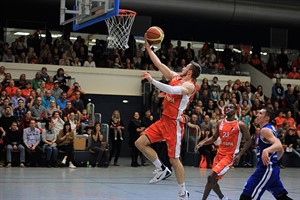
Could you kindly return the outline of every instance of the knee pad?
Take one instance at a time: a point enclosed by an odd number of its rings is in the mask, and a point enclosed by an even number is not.
[[[239,200],[251,200],[251,197],[243,194],[242,193]]]

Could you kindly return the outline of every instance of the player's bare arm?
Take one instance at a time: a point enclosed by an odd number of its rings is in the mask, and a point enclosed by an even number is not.
[[[173,76],[177,74],[178,73],[176,73],[168,68],[165,64],[163,64],[157,56],[152,50],[151,47],[146,38],[146,36],[144,37],[145,43],[145,47],[153,63],[161,72],[167,80],[171,80]]]
[[[273,132],[269,129],[265,128],[263,128],[260,133],[263,141],[268,142],[272,144],[271,146],[263,150],[262,155],[262,160],[265,166],[267,166],[268,165],[270,161],[269,154],[270,153],[277,151],[278,153],[278,158],[279,160],[282,156],[284,151],[282,145],[282,144],[278,138],[276,137],[275,136]]]
[[[198,143],[195,147],[194,151],[197,152],[199,148],[205,145],[208,145],[213,143],[218,139],[219,135],[219,129],[218,129],[220,122],[218,122],[216,126],[216,128],[213,135],[210,138],[206,139],[203,140]]]
[[[249,130],[245,123],[240,121],[239,123],[239,127],[241,131],[242,135],[243,146],[240,150],[238,154],[235,156],[234,161],[234,165],[237,165],[239,162],[242,155],[247,151],[251,144],[251,138]]]

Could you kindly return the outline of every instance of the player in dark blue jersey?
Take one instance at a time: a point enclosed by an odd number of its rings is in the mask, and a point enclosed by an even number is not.
[[[275,128],[271,123],[275,116],[274,111],[266,108],[262,108],[256,115],[257,119],[256,119],[261,128],[257,141],[257,156],[258,160],[257,167],[255,171],[250,177],[247,181],[245,185],[242,193],[239,200],[259,200],[263,194],[266,190],[272,193],[273,196],[278,200],[291,200],[291,198],[287,196],[288,192],[284,187],[280,179],[280,168],[278,162],[282,156],[284,152],[282,144],[278,138],[278,134]]]

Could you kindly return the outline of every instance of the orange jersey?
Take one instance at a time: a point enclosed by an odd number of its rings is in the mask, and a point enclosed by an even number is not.
[[[170,94],[166,94],[163,103],[163,115],[165,115],[169,117],[171,119],[179,120],[183,122],[185,121],[185,117],[184,119],[183,114],[184,111],[187,107],[189,103],[195,92],[195,88],[194,91],[192,95],[191,96],[185,95]],[[169,84],[169,85],[174,86],[181,86],[182,84],[181,79],[183,78],[179,75],[177,75],[173,77]]]
[[[239,151],[242,134],[240,131],[239,125],[239,121],[237,120],[232,121],[228,121],[225,119],[223,119],[219,125],[219,135],[221,140],[221,144],[219,145],[218,154],[225,156],[226,155],[231,155],[233,159],[235,157],[233,156],[239,152]]]

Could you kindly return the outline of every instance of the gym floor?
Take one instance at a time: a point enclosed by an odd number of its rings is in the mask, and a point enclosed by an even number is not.
[[[17,167],[7,168],[0,168],[0,199],[11,200],[72,200],[76,199],[85,200],[173,200],[177,199],[177,186],[174,173],[171,177],[156,184],[148,184],[149,180],[153,177],[154,166],[152,164],[148,166],[135,168],[130,167],[130,158],[120,158],[119,162],[121,166],[110,166],[107,168],[86,168],[84,167],[75,169],[63,168],[21,168]],[[226,196],[233,200],[238,200],[244,184],[247,179],[255,168],[234,168],[225,175],[225,177],[220,182],[221,189]],[[206,178],[211,169],[200,169],[195,167],[185,166],[186,180],[186,185],[187,189],[190,193],[190,200],[197,200],[201,199],[206,181]],[[281,170],[281,179],[291,198],[295,200],[300,198],[300,168],[286,168]],[[274,199],[270,193],[266,192],[263,196],[262,200],[269,200]],[[210,193],[209,200],[219,200],[214,192]]]

